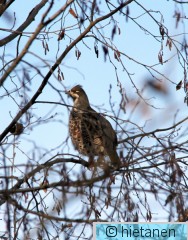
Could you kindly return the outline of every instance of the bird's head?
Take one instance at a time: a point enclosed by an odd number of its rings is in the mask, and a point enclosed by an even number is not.
[[[89,106],[89,101],[87,96],[81,85],[77,85],[68,91],[66,93],[73,99],[74,103],[74,107],[81,108],[81,109],[85,109],[89,107],[90,105]]]

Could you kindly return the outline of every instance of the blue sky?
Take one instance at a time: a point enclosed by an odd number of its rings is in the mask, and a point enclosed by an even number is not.
[[[118,109],[120,96],[115,73],[113,66],[109,61],[104,62],[104,56],[100,45],[99,48],[99,58],[96,58],[94,51],[94,41],[89,38],[85,39],[90,50],[80,42],[77,46],[81,53],[81,57],[76,61],[75,48],[70,52],[62,62],[61,69],[64,73],[65,79],[62,83],[58,82],[52,75],[50,82],[59,89],[65,91],[64,85],[67,89],[77,84],[81,84],[88,94],[91,104],[110,110],[108,94],[109,88],[109,84],[112,84],[113,101],[115,104],[115,109]],[[52,156],[52,153],[43,157],[43,154],[50,150],[59,146],[53,153],[58,151],[66,153],[69,150],[60,144],[66,139],[68,132],[67,126],[68,120],[67,107],[57,106],[53,109],[54,105],[42,104],[37,104],[32,107],[33,111],[33,123],[38,118],[45,119],[53,115],[57,121],[41,125],[37,123],[33,124],[34,128],[27,128],[24,133],[17,142],[15,164],[24,163],[28,160],[28,155],[32,160],[34,146],[32,141],[35,141],[41,147],[41,151],[35,153],[41,156],[40,163]],[[183,72],[177,63],[177,58],[175,57],[167,64],[157,66],[157,69],[168,76],[175,83],[166,82],[170,94],[167,96],[155,92],[148,88],[143,92],[146,99],[152,99],[148,102],[160,109],[149,108],[143,104],[130,119],[139,125],[142,125],[148,120],[147,131],[160,127],[170,126],[173,122],[175,113],[179,110],[177,119],[187,116],[187,106],[183,103],[184,97],[184,90],[176,91],[175,86],[183,77]],[[124,17],[120,17],[117,13],[116,19],[121,30],[121,34],[115,36],[114,41],[120,51],[134,59],[145,64],[152,65],[158,63],[158,53],[161,47],[161,42],[156,40],[145,32],[138,26],[130,20],[126,22]],[[169,35],[181,34],[184,30],[181,26],[177,29],[174,28],[175,24],[175,20],[173,17],[175,4],[171,1],[157,0],[158,1],[143,0],[139,2],[148,10],[152,9],[157,12],[150,12],[159,21],[161,21],[161,13],[164,18],[164,25],[169,29]],[[57,44],[57,34],[53,33],[50,37],[51,41],[48,42],[50,51],[45,55],[42,47],[42,43],[38,41],[32,45],[30,51],[33,51],[46,60],[50,66],[55,62],[58,46],[60,55],[69,42],[68,37],[59,42],[59,47]],[[11,97],[1,98],[0,106],[3,112],[1,119],[0,131],[4,131],[3,130],[19,110],[15,100],[19,103],[22,98],[16,94],[14,94],[14,101]],[[126,93],[130,100],[130,104],[127,104],[126,115],[123,116],[125,120],[129,119],[133,107],[132,102],[138,97],[127,75],[118,62],[114,59],[112,52],[111,57],[118,70],[119,79]],[[143,15],[144,11],[134,3],[130,5],[130,16],[135,17],[135,21],[151,31],[156,36],[160,36],[158,26],[149,18],[147,14]],[[123,62],[127,69],[131,73],[135,84],[141,89],[149,75],[145,68],[144,68],[125,57],[121,56]],[[9,14],[13,15],[14,10],[16,13],[16,24],[14,30],[25,19],[31,9],[39,1],[29,0],[22,3],[22,9],[20,15],[20,5],[15,1],[10,8]],[[49,101],[60,101],[59,96],[48,86],[43,92],[38,100]],[[32,96],[41,82],[42,78],[36,75],[34,71],[28,71],[30,78],[33,78],[33,85],[28,87],[32,89],[28,93],[28,99]],[[10,55],[10,60],[15,54],[16,41],[6,47],[6,53]],[[164,41],[164,59],[167,59],[174,55],[176,49],[169,50]],[[39,59],[29,54],[24,58],[36,65],[41,64]],[[72,16],[68,16],[68,20],[64,26],[67,27],[76,23],[76,21]],[[14,83],[8,80],[5,84],[6,89],[15,89]],[[32,24],[26,31],[34,31],[38,20],[38,17]],[[106,36],[111,36],[111,26],[106,29]],[[1,28],[7,28],[7,23],[5,19],[1,23]],[[57,1],[53,12],[62,4],[62,1]],[[13,150],[11,147],[6,156],[13,157]],[[77,32],[66,32],[74,38],[77,36]],[[20,50],[27,38],[23,37],[20,44]],[[52,26],[52,30],[59,30],[59,24]],[[41,70],[44,75],[48,72],[47,66]],[[65,102],[72,104],[71,100],[65,96]],[[133,126],[129,123],[126,129],[130,130]],[[0,32],[1,39],[5,34],[5,32]],[[18,73],[23,65],[21,65],[16,70]],[[4,94],[4,90],[0,89],[0,95]],[[16,170],[15,175],[20,175],[20,172]],[[70,153],[77,153],[71,148]],[[4,49],[0,48],[1,56]],[[20,120],[25,122],[25,116]],[[17,81],[17,77],[13,76],[15,81]],[[163,216],[157,216],[157,218],[163,218]],[[150,141],[145,141],[148,145]],[[176,39],[180,40],[181,36]]]
[[[108,94],[109,88],[109,83],[113,85],[112,98],[116,110],[118,107],[120,96],[115,73],[113,66],[109,61],[104,62],[104,56],[100,45],[99,48],[99,58],[96,58],[94,51],[94,42],[91,38],[84,39],[90,50],[80,42],[77,46],[81,53],[81,57],[76,61],[75,48],[70,52],[63,61],[61,67],[65,77],[64,81],[60,84],[52,75],[50,82],[59,89],[64,91],[64,87],[69,88],[77,84],[81,84],[88,94],[91,104],[103,107],[110,111]],[[114,43],[118,49],[137,61],[150,65],[158,63],[158,53],[161,46],[161,42],[156,40],[138,27],[134,22],[130,20],[126,22],[124,17],[120,17],[117,13],[116,19],[121,30],[121,34],[115,36]],[[143,107],[138,109],[132,120],[141,125],[147,120],[149,120],[148,131],[152,126],[152,130],[161,125],[161,116],[164,126],[168,126],[172,124],[174,113],[180,108],[179,116],[186,116],[187,106],[183,104],[184,94],[183,90],[176,92],[174,84],[166,82],[168,88],[171,94],[167,96],[158,94],[150,89],[145,90],[144,95],[147,99],[151,99],[149,103],[159,108],[159,110],[151,108],[146,112]],[[37,127],[35,131],[26,130],[24,135],[29,141],[37,138],[39,142],[48,149],[53,148],[61,143],[67,136],[67,127],[61,124],[51,123],[48,129],[53,140],[46,138],[46,125]],[[169,35],[181,34],[183,30],[181,26],[177,29],[174,28],[175,24],[175,20],[173,17],[175,4],[170,1],[140,1],[147,10],[153,9],[156,12],[150,12],[159,22],[164,16],[164,25],[169,29]],[[146,69],[130,60],[126,57],[120,56],[128,71],[132,74],[132,78],[135,84],[138,88],[142,88],[149,75]],[[152,34],[160,36],[158,26],[151,20],[138,5],[134,3],[130,5],[130,16],[135,18],[138,23],[151,31]],[[57,53],[57,34],[53,33],[50,37],[51,41],[48,42],[50,51],[45,56],[41,41],[38,41],[31,46],[30,51],[33,51],[46,60],[50,66],[54,63]],[[19,110],[14,100],[9,97],[1,99],[1,109],[3,109],[2,123],[0,127],[1,131],[4,129],[18,111]],[[168,76],[174,83],[178,83],[183,77],[183,72],[177,63],[177,58],[175,58],[167,64],[157,66],[157,69]],[[113,52],[111,57],[118,70],[119,79],[126,93],[130,100],[138,98],[136,91],[133,87],[128,76],[122,68],[119,62],[113,59]],[[22,5],[24,11],[19,15],[19,5],[14,1],[8,13],[12,15],[15,10],[16,14],[16,23],[14,30],[25,19],[31,9],[38,1],[30,1]],[[37,100],[50,101],[60,101],[59,96],[52,91],[48,86]],[[28,100],[36,90],[42,79],[33,71],[28,71],[30,78],[33,78],[33,85],[29,86],[31,90],[28,94]],[[54,106],[48,105],[33,105],[33,113],[42,118]],[[52,114],[58,113],[57,118],[63,121],[65,125],[68,123],[67,107],[57,106],[55,110]],[[6,47],[6,53],[10,54],[10,58],[15,55],[16,40]],[[176,49],[169,50],[164,41],[164,59],[167,59],[174,55]],[[24,58],[32,63],[41,65],[40,60],[30,54]],[[68,42],[68,38],[64,38],[66,39],[59,42],[59,54],[65,49]],[[68,16],[68,22],[64,25],[67,27],[76,23],[76,21],[72,16]],[[128,119],[132,110],[132,104],[127,104],[127,113],[123,118]],[[38,22],[37,18],[26,31],[34,31]],[[15,85],[11,81],[7,81],[4,86],[8,89],[14,89]],[[112,28],[110,25],[105,34],[110,37]],[[54,11],[62,4],[61,1],[57,1],[53,11]],[[13,95],[18,103],[21,101],[21,97],[17,95]],[[59,30],[59,24],[52,26],[52,30]],[[77,33],[75,31],[66,33],[75,37]],[[20,46],[20,51],[22,48],[22,44],[28,37],[23,37]],[[41,70],[44,76],[49,69],[44,68]],[[72,104],[71,100],[65,96],[65,102]],[[8,23],[4,20],[2,27],[6,28]],[[16,69],[17,73],[21,70],[22,64]],[[64,134],[58,134],[61,127]],[[0,36],[5,35],[5,32],[1,32]],[[5,92],[2,88],[1,94]],[[33,121],[37,120],[34,116]],[[160,37],[156,38],[160,41]],[[17,81],[15,77],[12,79]],[[45,11],[42,8],[41,12]]]

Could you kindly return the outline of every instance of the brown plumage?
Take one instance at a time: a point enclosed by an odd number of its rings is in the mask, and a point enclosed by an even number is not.
[[[100,114],[90,107],[89,101],[87,96],[85,92],[81,86],[77,85],[67,92],[68,95],[71,96],[74,102],[74,105],[70,114],[69,123],[69,130],[72,142],[75,148],[80,153],[87,156],[91,159],[95,156],[103,156],[108,155],[111,161],[114,166],[120,166],[120,160],[117,154],[116,150],[117,142],[117,138],[116,134],[111,125],[109,121]]]
[[[11,133],[14,135],[19,135],[23,132],[24,128],[22,124],[17,122],[10,130],[10,134]]]

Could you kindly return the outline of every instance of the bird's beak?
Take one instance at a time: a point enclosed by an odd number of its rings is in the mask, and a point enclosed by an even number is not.
[[[69,90],[67,91],[64,92],[69,96],[67,97],[73,97],[71,91],[72,90]]]
[[[66,94],[69,96],[71,96],[71,91],[70,90],[66,90],[65,93]]]

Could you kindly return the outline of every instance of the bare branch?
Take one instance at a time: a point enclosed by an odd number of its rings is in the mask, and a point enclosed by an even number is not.
[[[27,28],[31,23],[31,22],[35,20],[35,18],[42,7],[46,6],[44,5],[49,1],[45,0],[42,0],[41,2],[32,9],[27,18],[23,24],[21,24],[21,26],[16,29],[18,30],[13,31],[13,33],[3,39],[0,40],[0,47],[1,47],[11,41],[18,36],[23,34],[23,30]]]

